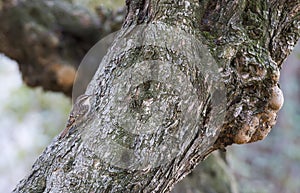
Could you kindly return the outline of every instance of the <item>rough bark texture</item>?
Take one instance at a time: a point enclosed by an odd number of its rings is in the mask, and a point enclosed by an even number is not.
[[[0,45],[0,50],[12,58],[18,61],[23,77],[28,86],[41,86],[46,90],[50,90],[63,92],[70,97],[71,93],[72,84],[71,84],[80,61],[85,53],[88,47],[94,45],[98,39],[121,28],[121,22],[125,15],[125,9],[120,9],[116,11],[112,11],[108,10],[104,7],[97,7],[96,11],[97,17],[83,8],[76,7],[76,10],[73,9],[74,5],[68,2],[54,1],[48,4],[43,1],[32,1],[20,3],[19,1],[1,1],[0,5],[2,12],[0,19],[1,26],[3,26],[0,30],[2,41]],[[178,184],[176,187],[181,193],[183,189],[196,189],[201,192],[206,192],[207,189],[217,192],[223,193],[225,189],[221,187],[227,187],[228,192],[233,192],[234,186],[229,185],[234,183],[231,172],[222,172],[227,170],[221,158],[217,154],[213,154],[212,158],[205,160],[203,164],[189,176],[188,180]],[[73,22],[68,24],[68,19],[78,19],[83,16],[89,18],[93,17],[94,23],[88,27],[81,22]],[[32,42],[33,46],[38,48],[34,50],[29,50],[27,45],[31,37],[25,26],[33,23],[31,33],[36,32],[34,34],[36,41]],[[47,12],[48,17],[44,18],[44,22],[40,23],[44,14],[31,14],[34,12]],[[199,177],[207,180],[201,180],[201,185],[195,186],[196,184],[191,185],[190,181],[198,181]],[[57,50],[64,50],[64,53],[76,53],[76,57],[72,58],[66,54],[61,53]],[[58,14],[63,14],[66,22],[59,21]],[[59,40],[54,47],[50,46],[52,37],[55,41]],[[82,10],[82,15],[74,15],[73,11]],[[17,26],[14,23],[17,18],[20,26],[16,31]],[[70,31],[70,25],[79,32]],[[89,31],[93,31],[93,37],[88,37]],[[57,63],[57,61],[69,61],[69,63]],[[55,56],[56,61],[52,61],[50,56]],[[51,40],[44,42],[45,36]],[[218,186],[211,186],[212,182],[214,184],[221,184]],[[23,53],[21,57],[15,52]],[[81,94],[85,90],[79,90]],[[24,14],[29,17],[23,18]]]
[[[119,143],[137,152],[142,150],[154,141],[154,146],[167,141],[161,141],[160,137],[164,135],[163,130],[152,135],[134,135],[119,128],[115,129],[109,118],[109,112],[114,113],[116,104],[110,105],[108,101],[113,101],[113,91],[119,94],[116,90],[123,84],[118,80],[118,76],[125,77],[127,69],[134,70],[134,64],[139,63],[152,57],[181,66],[185,66],[190,73],[189,65],[186,61],[178,62],[178,55],[169,50],[158,49],[154,47],[142,47],[138,49],[130,49],[116,57],[112,48],[106,58],[104,71],[99,70],[87,91],[83,103],[91,109],[84,114],[84,119],[74,125],[67,130],[67,134],[56,138],[53,142],[45,151],[33,166],[31,174],[18,185],[14,192],[169,192],[175,183],[179,181],[195,167],[202,160],[215,149],[221,149],[233,143],[248,143],[263,139],[275,123],[277,113],[283,102],[282,94],[278,84],[280,66],[298,40],[300,33],[300,4],[298,0],[281,1],[263,0],[253,1],[243,0],[227,1],[223,0],[213,1],[199,1],[187,0],[183,1],[147,0],[127,0],[128,13],[120,37],[131,32],[134,26],[140,24],[161,22],[170,26],[178,26],[187,33],[207,44],[217,64],[227,90],[226,95],[227,100],[226,117],[222,127],[216,129],[218,134],[216,142],[210,146],[203,145],[204,141],[214,140],[215,136],[209,132],[208,121],[215,118],[209,115],[209,93],[199,94],[202,113],[194,133],[192,133],[191,140],[186,141],[187,145],[169,161],[156,167],[145,167],[137,170],[129,168],[120,167],[119,163],[109,163],[99,154],[104,146],[101,139],[104,135],[112,138]],[[153,89],[150,94],[160,95],[153,87],[164,89],[157,82],[147,82],[138,86],[129,99],[135,110],[141,110],[138,102],[147,99],[145,95],[149,89]],[[200,80],[196,73],[191,73],[192,85],[196,87],[198,82],[206,85],[204,80]],[[164,101],[175,100],[168,92]],[[182,127],[176,127],[176,131],[187,131]],[[114,45],[122,40],[117,38]],[[128,156],[126,152],[122,152],[124,156]],[[72,125],[72,115],[70,119]]]

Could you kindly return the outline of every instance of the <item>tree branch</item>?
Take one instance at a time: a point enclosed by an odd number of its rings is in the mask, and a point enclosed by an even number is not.
[[[76,70],[87,51],[98,41],[103,37],[112,32],[117,30],[121,27],[124,10],[110,11],[101,6],[97,10],[98,15],[96,15],[85,8],[76,6],[70,3],[66,0],[62,1],[46,1],[34,0],[32,1],[4,1],[2,10],[0,12],[0,51],[18,62],[25,83],[31,87],[41,86],[46,90],[59,91],[71,96],[73,83],[76,74]]]
[[[283,4],[277,1],[259,0],[255,2],[244,0],[229,1],[225,0],[209,1],[179,0],[171,3],[165,0],[127,0],[128,13],[122,29],[92,80],[84,96],[79,99],[71,112],[68,127],[45,151],[34,165],[31,174],[18,185],[15,192],[137,192],[170,192],[173,186],[194,168],[202,160],[215,149],[221,149],[233,143],[248,143],[263,139],[275,123],[277,114],[283,103],[282,93],[278,86],[279,68],[284,59],[298,40],[300,33],[298,8],[300,3],[296,0]],[[209,64],[213,65],[213,61],[205,59],[210,55],[201,50],[204,46],[200,42],[204,42],[210,50],[215,61],[218,73],[210,73]],[[214,92],[215,79],[221,80],[226,88],[224,98],[214,98],[223,94]],[[222,104],[225,98],[225,118],[221,125],[218,124],[219,113],[217,106]],[[196,55],[196,61],[187,60]],[[178,45],[182,50],[175,50]],[[288,19],[275,19],[284,17]]]

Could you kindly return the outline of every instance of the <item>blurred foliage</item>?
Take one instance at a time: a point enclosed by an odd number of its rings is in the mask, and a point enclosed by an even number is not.
[[[64,129],[71,106],[71,100],[62,94],[44,91],[40,88],[33,89],[26,86],[22,83],[17,64],[0,53],[0,99],[2,103],[0,105],[0,145],[1,149],[0,154],[0,183],[0,192],[10,192],[20,179],[24,177],[28,172],[32,164],[38,156],[52,140],[56,136]]]
[[[46,92],[39,88],[34,89],[30,88],[23,84],[19,88],[12,90],[10,96],[10,100],[4,104],[4,109],[7,114],[14,116],[19,123],[24,122],[28,117],[27,115],[32,112],[38,113],[42,119],[41,122],[43,133],[51,139],[58,134],[59,130],[63,129],[68,114],[70,110],[70,100],[66,97],[64,95],[50,92]]]
[[[32,100],[32,93],[28,92],[28,88],[24,85],[19,88],[14,90],[11,94],[10,96],[10,100],[5,104],[4,109],[7,113],[11,113],[12,114],[16,117],[19,122],[22,122],[24,118],[24,114],[25,116],[29,110],[30,111],[33,107],[34,109],[34,104],[32,104],[36,102],[36,100]]]
[[[81,4],[86,6],[92,9],[93,9],[98,6],[104,6],[108,8],[115,9],[119,8],[120,7],[125,6],[125,0],[71,0],[75,3]]]

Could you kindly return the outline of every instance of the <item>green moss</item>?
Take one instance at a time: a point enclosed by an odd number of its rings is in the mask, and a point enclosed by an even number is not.
[[[215,38],[217,36],[211,32],[203,31],[202,34],[206,39],[210,39],[211,40]]]

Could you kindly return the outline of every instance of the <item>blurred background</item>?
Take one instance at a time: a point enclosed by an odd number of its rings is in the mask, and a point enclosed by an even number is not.
[[[266,138],[262,141],[251,144],[241,145],[234,145],[228,148],[229,163],[235,175],[240,188],[240,193],[300,193],[300,109],[300,40],[295,49],[282,66],[280,81],[280,86],[283,91],[285,100],[282,108],[279,113],[277,123]]]
[[[40,88],[29,88],[22,81],[21,75],[17,63],[0,53],[0,139],[0,192],[10,192],[15,186],[29,171],[34,162],[44,149],[59,132],[64,128],[71,105],[71,99],[60,93],[45,91]],[[284,64],[281,73],[281,87],[284,93],[285,99],[284,105],[279,115],[277,124],[265,140],[251,144],[243,145],[235,145],[227,148],[227,154],[230,167],[236,178],[241,193],[300,193],[300,130],[299,130],[300,118],[300,42]],[[103,1],[99,1],[107,7],[114,9],[123,5],[123,0],[113,1]],[[86,4],[91,7],[100,4],[98,0],[89,1],[77,0],[72,1],[81,4]]]

